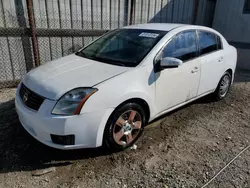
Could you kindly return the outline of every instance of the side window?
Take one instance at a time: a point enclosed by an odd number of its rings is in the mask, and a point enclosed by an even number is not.
[[[198,31],[200,32],[198,32],[199,34],[199,38],[198,42],[199,40],[200,51],[200,55],[201,55],[205,54],[210,53],[217,50],[218,49],[217,42],[217,36],[216,36],[213,34],[209,32]]]
[[[167,45],[163,50],[163,57],[172,57],[177,58],[183,61],[187,61],[196,57],[197,55],[196,35],[195,31],[185,31],[187,32],[183,32],[175,36]]]

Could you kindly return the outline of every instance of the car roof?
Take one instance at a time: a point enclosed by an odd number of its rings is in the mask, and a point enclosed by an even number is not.
[[[183,24],[169,23],[145,23],[147,24],[142,24],[132,25],[126,26],[123,28],[130,29],[143,29],[156,30],[169,31],[178,27],[185,26],[187,26],[187,24]]]

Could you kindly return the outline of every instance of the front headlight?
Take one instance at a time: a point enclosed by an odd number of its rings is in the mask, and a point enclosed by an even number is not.
[[[54,108],[52,111],[52,114],[61,115],[70,115],[79,114],[82,108],[82,107],[88,98],[98,90],[94,88],[76,88],[78,89],[74,89],[65,94],[64,96],[59,99]]]

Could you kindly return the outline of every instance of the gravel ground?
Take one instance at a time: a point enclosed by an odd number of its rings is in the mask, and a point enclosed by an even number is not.
[[[100,148],[71,151],[61,151],[47,147],[39,143],[26,133],[19,123],[15,109],[13,100],[15,93],[15,89],[8,89],[0,90],[0,187],[54,187],[58,188],[71,187],[142,187],[201,187],[219,172],[229,162],[246,147],[250,144],[250,77],[248,72],[243,71],[236,75],[236,82],[233,86],[229,95],[225,100],[218,102],[211,102],[207,97],[162,117],[147,127],[142,137],[137,143],[137,149],[117,153],[109,154]],[[247,149],[206,186],[210,188],[217,187],[223,188],[238,187],[250,187],[250,149]]]

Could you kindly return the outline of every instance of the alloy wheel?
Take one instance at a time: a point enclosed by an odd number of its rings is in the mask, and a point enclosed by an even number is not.
[[[231,80],[229,76],[227,75],[225,75],[222,80],[220,84],[219,91],[219,93],[220,97],[224,97],[227,93],[229,89]]]
[[[129,145],[132,142],[138,137],[140,130],[142,127],[142,119],[140,114],[135,110],[129,110],[120,115],[115,124],[113,130],[113,137],[116,143],[123,146]]]

